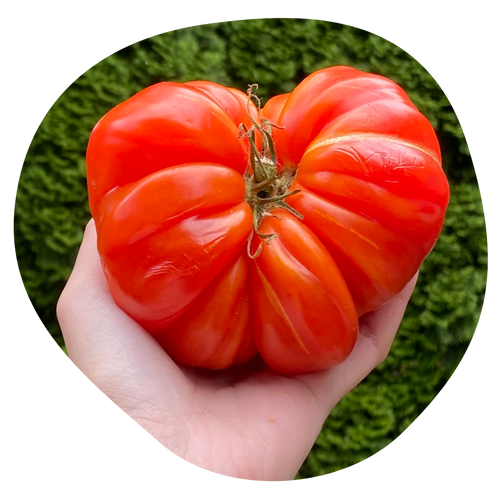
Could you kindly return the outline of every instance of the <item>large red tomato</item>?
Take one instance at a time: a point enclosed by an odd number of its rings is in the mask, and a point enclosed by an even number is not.
[[[287,374],[324,369],[342,362],[351,352],[358,333],[358,316],[381,306],[399,292],[413,276],[439,236],[450,194],[434,129],[397,84],[385,78],[346,67],[333,67],[314,72],[291,93],[272,98],[260,112],[253,104],[250,95],[209,82],[159,83],[142,91],[106,114],[92,131],[87,154],[89,200],[98,231],[98,249],[111,293],[120,307],[149,331],[177,362],[217,370],[249,361],[258,351],[269,367]]]

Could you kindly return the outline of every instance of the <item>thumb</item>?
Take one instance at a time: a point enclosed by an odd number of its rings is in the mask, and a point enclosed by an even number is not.
[[[97,236],[94,222],[92,219],[87,226],[74,268],[57,304],[57,315],[70,359],[98,386],[111,379],[124,379],[124,368],[132,370],[148,361],[160,362],[164,369],[175,373],[179,369],[155,340],[137,323],[118,307],[111,295],[102,269],[97,249]]]

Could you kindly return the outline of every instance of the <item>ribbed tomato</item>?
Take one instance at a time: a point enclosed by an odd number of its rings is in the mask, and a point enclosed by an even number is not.
[[[98,248],[111,293],[120,307],[148,330],[177,362],[218,370],[247,362],[258,352],[271,368],[287,374],[324,369],[342,362],[351,352],[358,334],[358,316],[381,306],[399,292],[413,276],[439,236],[450,194],[434,129],[397,84],[385,78],[345,67],[333,67],[314,72],[291,93],[272,98],[260,112],[253,104],[254,95],[208,82],[162,83],[147,88],[107,113],[92,131],[87,154],[89,200],[98,231]]]

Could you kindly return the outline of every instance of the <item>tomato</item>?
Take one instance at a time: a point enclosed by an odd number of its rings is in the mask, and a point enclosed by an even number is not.
[[[440,234],[449,197],[448,183],[441,167],[441,152],[433,128],[398,85],[388,79],[346,67],[330,67],[311,74],[292,93],[275,96],[259,111],[252,88],[248,94],[210,82],[164,83],[153,85],[111,110],[98,122],[90,137],[87,154],[89,202],[98,233],[98,249],[109,288],[117,304],[150,333],[178,363],[219,370],[247,362],[258,353],[271,369],[288,374],[320,370],[342,363],[352,351],[358,334],[358,317],[383,305],[401,290],[419,268]]]

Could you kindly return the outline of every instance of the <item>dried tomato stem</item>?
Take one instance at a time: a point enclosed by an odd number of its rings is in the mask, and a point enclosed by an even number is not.
[[[288,197],[298,193],[300,188],[289,192],[288,189],[293,181],[294,175],[291,170],[278,170],[276,149],[272,137],[272,128],[277,126],[273,124],[267,119],[261,119],[261,123],[257,122],[253,116],[252,109],[253,101],[260,112],[260,100],[254,92],[258,86],[254,84],[248,87],[248,114],[252,125],[248,128],[242,123],[239,127],[240,134],[248,139],[250,146],[249,166],[245,175],[246,191],[246,199],[253,211],[253,229],[247,241],[248,256],[253,259],[257,258],[262,250],[262,242],[254,253],[251,248],[252,241],[255,234],[264,240],[267,246],[278,234],[264,234],[260,232],[260,225],[263,219],[268,216],[280,219],[277,215],[269,213],[273,208],[284,208],[301,220],[304,217],[284,200]],[[262,140],[260,153],[256,143],[256,131],[260,134]]]

